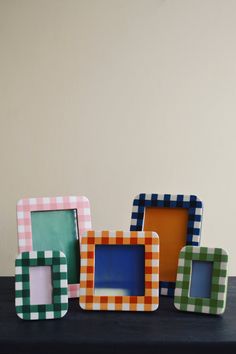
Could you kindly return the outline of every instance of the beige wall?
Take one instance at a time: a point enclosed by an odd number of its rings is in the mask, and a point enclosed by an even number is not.
[[[202,240],[203,245],[224,247],[231,255],[230,273],[235,275],[236,259],[235,237],[236,183],[235,150],[236,146],[236,1],[224,0],[74,0],[0,0],[0,247],[0,274],[5,275],[13,274],[13,265],[16,252],[16,234],[15,205],[18,198],[32,196],[85,195],[91,200],[93,228],[128,229],[133,196],[140,192],[175,193],[197,194],[204,202],[205,207]]]

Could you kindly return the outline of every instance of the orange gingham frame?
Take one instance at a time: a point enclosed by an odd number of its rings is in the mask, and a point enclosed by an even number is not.
[[[82,236],[81,251],[80,287],[80,307],[86,310],[104,310],[127,311],[153,311],[157,309],[159,305],[159,238],[157,233],[149,231],[143,232],[139,232],[133,231],[129,232],[119,231],[89,231]],[[94,295],[95,260],[95,245],[145,245],[145,292],[144,296],[100,296]]]
[[[92,228],[91,223],[91,216],[90,205],[89,201],[86,197],[82,196],[69,196],[63,197],[59,196],[57,197],[31,198],[27,198],[19,200],[17,204],[17,222],[18,244],[18,249],[19,253],[33,251],[32,227],[31,224],[31,212],[38,211],[45,211],[68,210],[76,210],[77,214],[77,228],[79,235],[80,243],[81,241],[81,235],[86,231]],[[68,284],[68,297],[71,298],[79,297],[80,288],[80,284]]]

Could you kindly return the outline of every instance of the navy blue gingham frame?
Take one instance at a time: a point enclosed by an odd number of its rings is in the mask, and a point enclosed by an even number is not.
[[[200,242],[201,229],[203,208],[202,202],[194,195],[182,195],[160,194],[147,194],[143,193],[136,196],[133,201],[133,205],[131,219],[130,231],[143,231],[143,224],[145,212],[145,207],[156,207],[179,208],[184,208],[188,209],[188,219],[186,241],[186,245],[199,246]],[[160,281],[160,294],[168,296],[174,296],[175,286],[175,282],[164,281]]]

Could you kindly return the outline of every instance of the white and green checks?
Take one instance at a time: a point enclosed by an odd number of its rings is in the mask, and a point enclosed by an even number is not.
[[[15,262],[15,301],[16,313],[21,319],[28,320],[53,319],[62,317],[67,313],[68,307],[68,295],[67,266],[66,256],[61,251],[32,251],[30,252],[24,252],[18,255]],[[30,303],[30,267],[36,267],[39,266],[51,266],[52,272],[52,304],[46,304],[34,305]]]
[[[227,286],[227,278],[228,256],[224,250],[220,248],[214,248],[190,246],[185,246],[180,252],[178,265],[176,286],[175,291],[174,305],[178,310],[203,313],[208,314],[221,314],[224,312],[226,304]],[[210,298],[200,298],[190,297],[190,292],[192,269],[192,261],[204,261],[213,262],[213,267],[211,287],[211,294]]]

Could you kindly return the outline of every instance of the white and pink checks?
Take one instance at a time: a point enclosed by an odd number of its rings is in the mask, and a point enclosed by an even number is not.
[[[69,210],[73,209],[77,211],[78,221],[79,235],[81,235],[86,231],[91,229],[91,217],[89,200],[83,196],[68,196],[66,197],[49,197],[35,198],[21,199],[17,204],[17,216],[18,238],[18,247],[19,253],[33,250],[32,236],[31,217],[31,212],[36,211]],[[69,284],[69,297],[71,298],[79,296],[79,292],[80,284]]]

